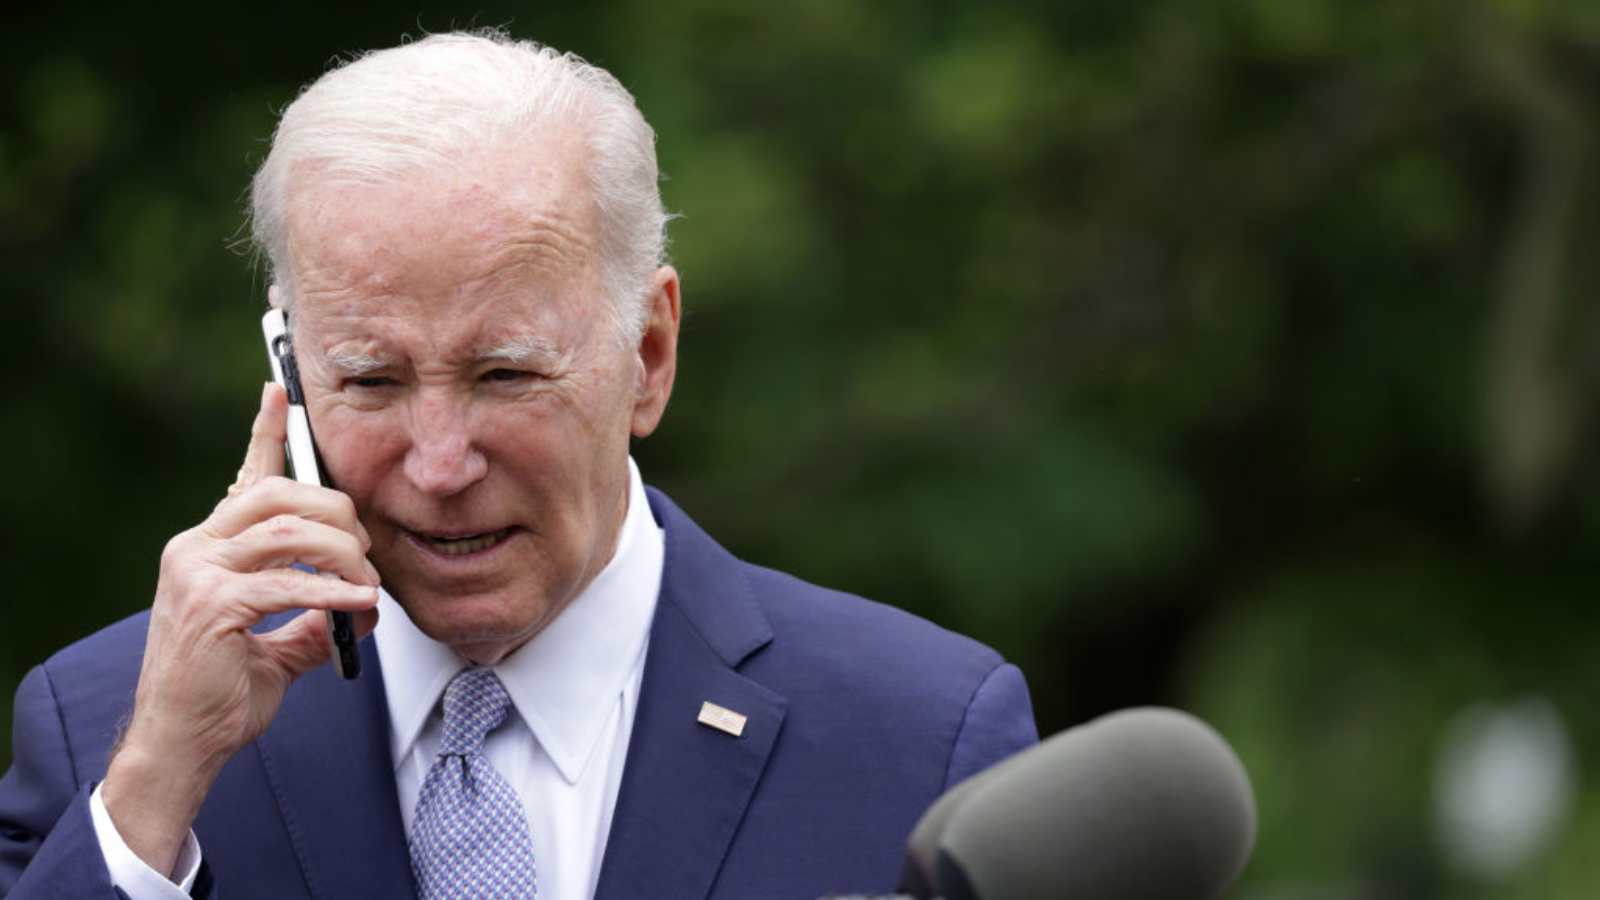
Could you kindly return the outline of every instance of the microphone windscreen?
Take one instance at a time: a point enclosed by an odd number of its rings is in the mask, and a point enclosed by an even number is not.
[[[980,784],[1002,772],[1005,766],[1017,760],[1015,756],[964,780],[938,798],[919,820],[907,841],[897,890],[920,900],[929,900],[937,897],[937,870],[939,845],[949,821],[957,809]]]
[[[1197,718],[1175,710],[1144,708],[1117,712],[1063,733],[983,774],[945,815],[935,866],[935,885],[944,900],[1214,900],[1230,887],[1244,867],[1253,845],[1256,825],[1254,797],[1242,764],[1221,736]]]

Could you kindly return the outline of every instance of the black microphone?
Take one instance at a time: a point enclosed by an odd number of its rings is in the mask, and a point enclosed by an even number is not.
[[[1248,777],[1233,750],[1212,728],[1193,716],[1171,709],[1139,708],[1114,713],[1066,731],[959,784],[940,798],[920,820],[908,841],[899,890],[921,900],[1072,900],[1214,900],[1232,885],[1250,856],[1256,829],[1254,800]]]

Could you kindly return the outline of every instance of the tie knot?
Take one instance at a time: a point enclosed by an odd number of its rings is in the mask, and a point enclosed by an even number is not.
[[[444,698],[443,740],[439,752],[443,754],[466,755],[481,752],[485,736],[505,720],[511,701],[502,683],[491,668],[467,669],[455,676],[447,687]]]

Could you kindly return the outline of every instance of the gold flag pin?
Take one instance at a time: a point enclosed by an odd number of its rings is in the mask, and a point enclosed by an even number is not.
[[[747,720],[746,716],[707,701],[703,703],[698,718],[698,722],[736,737],[742,736]]]

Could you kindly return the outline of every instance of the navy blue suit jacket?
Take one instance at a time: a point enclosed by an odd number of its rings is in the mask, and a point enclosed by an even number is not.
[[[886,892],[894,883],[906,834],[932,800],[955,782],[1038,740],[1024,679],[991,650],[897,610],[813,586],[731,557],[664,496],[651,491],[652,509],[666,536],[665,566],[630,747],[597,891],[597,900],[814,899],[832,892]],[[240,898],[407,898],[415,895],[390,755],[381,665],[368,642],[362,679],[342,683],[327,665],[294,683],[269,731],[225,766],[194,826],[206,861],[195,895]],[[16,695],[13,766],[0,783],[0,898],[115,897],[92,829],[87,794],[103,773],[119,725],[130,710],[143,650],[147,613],[119,623],[55,655],[28,675]],[[696,722],[705,700],[748,716],[743,736],[735,737]]]

